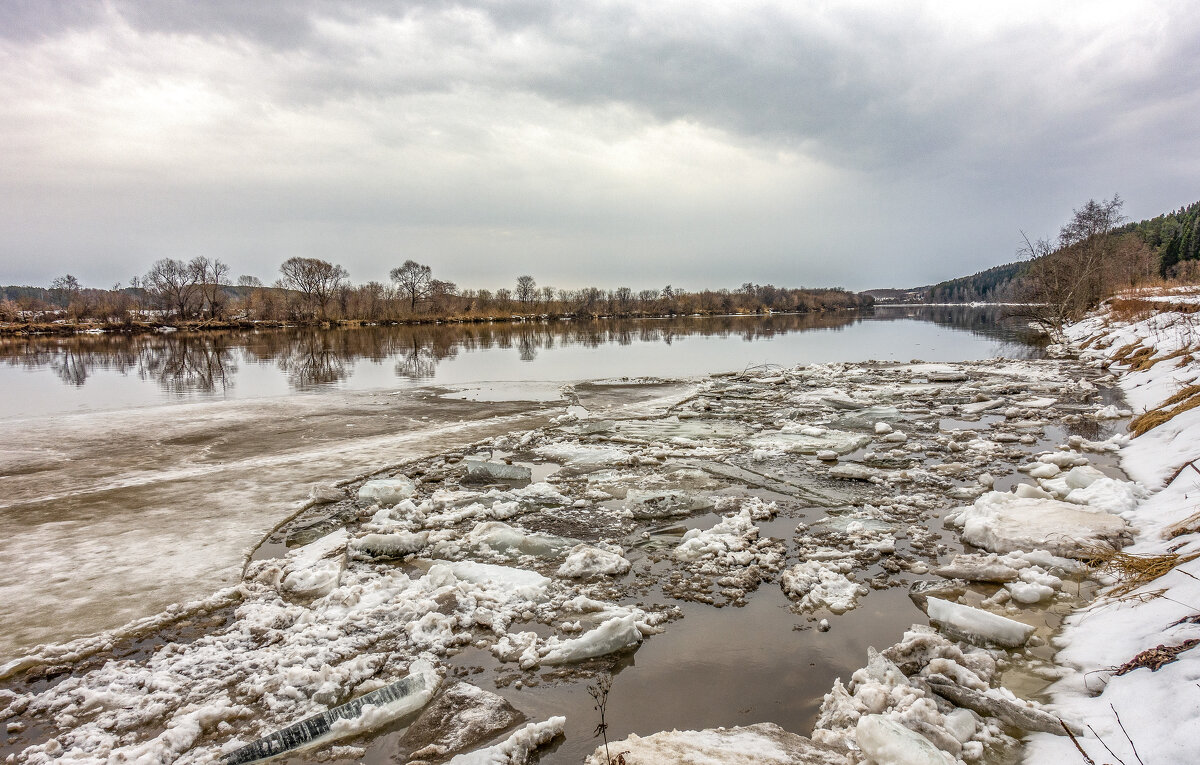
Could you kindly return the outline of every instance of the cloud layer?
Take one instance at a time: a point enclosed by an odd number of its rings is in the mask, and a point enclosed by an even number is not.
[[[96,286],[126,280],[158,257],[215,256],[270,282],[282,260],[299,253],[343,263],[355,281],[386,278],[387,270],[411,256],[463,286],[499,286],[526,272],[554,286],[735,286],[744,281],[863,287],[930,283],[1011,259],[1020,229],[1049,234],[1083,200],[1120,192],[1137,218],[1199,199],[1200,20],[1185,3],[1103,4],[786,3],[470,2],[265,3],[112,0],[104,4],[9,3],[0,10],[0,282],[44,283],[67,271]]]

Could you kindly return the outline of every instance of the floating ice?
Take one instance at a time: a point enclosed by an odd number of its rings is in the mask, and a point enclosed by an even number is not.
[[[408,677],[326,712],[305,719],[234,751],[222,759],[223,765],[237,765],[254,762],[298,749],[309,748],[375,728],[418,710],[428,703],[440,683],[440,677],[429,662],[416,661]]]
[[[405,499],[413,496],[415,492],[415,483],[405,478],[395,478],[393,479],[376,479],[365,482],[359,489],[357,495],[358,500],[364,502],[377,502],[382,505],[394,505]]]
[[[416,553],[426,546],[428,539],[428,532],[399,532],[387,534],[367,534],[350,542],[349,547],[352,556],[365,559],[390,560],[403,558]]]
[[[531,533],[498,521],[491,521],[478,524],[467,534],[466,541],[475,546],[487,548],[496,553],[531,555],[539,557],[556,557],[578,543],[574,540],[543,533]]]
[[[612,546],[603,547],[581,544],[573,548],[557,571],[557,576],[571,578],[589,578],[599,576],[618,576],[627,573],[631,567],[630,561],[625,558],[619,548]]]
[[[980,645],[992,644],[1008,648],[1023,646],[1034,631],[1034,627],[983,610],[932,597],[928,597],[928,615],[930,620],[942,626],[955,637]]]
[[[854,566],[849,560],[831,562],[817,561],[805,561],[785,570],[781,576],[781,587],[786,594],[798,600],[798,607],[805,610],[825,608],[836,614],[844,613],[856,607],[858,597],[865,596],[868,591],[866,587],[845,576]]]
[[[530,481],[533,473],[530,467],[497,462],[466,459],[465,463],[467,480],[484,482],[485,481],[517,482]]]
[[[878,765],[954,765],[955,759],[935,746],[923,736],[884,716],[874,714],[862,716],[858,721],[855,734],[857,744],[866,755]]]
[[[546,642],[545,651],[540,660],[542,664],[552,665],[576,662],[612,653],[636,646],[642,641],[643,635],[637,624],[637,614],[632,613],[610,619],[593,629],[577,638],[562,640],[558,638],[552,638]]]
[[[878,475],[877,471],[871,468],[855,463],[843,463],[832,466],[829,470],[830,477],[846,480],[854,480],[867,481]]]
[[[451,759],[447,765],[523,765],[528,762],[532,753],[564,733],[566,718],[560,715],[539,723],[531,723],[519,729],[502,742],[494,746],[457,756]]]
[[[458,682],[443,690],[422,712],[420,716],[409,726],[400,743],[401,748],[411,752],[409,759],[439,759],[479,743],[525,719],[506,699],[465,682]]]
[[[787,731],[773,723],[759,723],[754,725],[689,731],[665,731],[642,737],[634,734],[623,740],[611,742],[607,748],[600,746],[586,761],[586,765],[609,765],[608,752],[624,752],[624,761],[629,765],[657,765],[665,763],[692,763],[708,765],[844,765],[847,761],[844,754]]]
[[[752,447],[778,450],[791,453],[815,455],[818,451],[829,450],[841,455],[849,454],[869,444],[869,437],[865,435],[835,430],[827,430],[821,435],[809,435],[803,432],[794,433],[783,431],[764,433],[749,439],[747,443]]]
[[[630,489],[626,493],[624,508],[631,517],[639,519],[662,518],[689,514],[697,511],[711,509],[714,505],[713,501],[707,497],[678,490],[655,491],[651,490]]]
[[[1018,580],[1018,570],[1004,562],[1000,557],[994,554],[986,555],[958,554],[949,563],[933,568],[933,574],[950,579],[962,579],[970,581],[999,583],[1012,582]]]
[[[935,693],[956,705],[976,712],[986,717],[993,717],[1010,726],[1032,732],[1044,732],[1062,736],[1066,735],[1058,717],[1034,706],[1029,702],[1017,698],[1005,689],[992,689],[982,692],[963,687],[936,676],[926,678]],[[1082,733],[1076,726],[1072,726],[1075,733]]]
[[[975,501],[974,505],[947,516],[947,523],[962,527],[962,538],[971,544],[993,552],[1006,553],[1021,550],[1044,549],[1057,556],[1079,558],[1087,555],[1088,546],[1104,543],[1120,547],[1129,532],[1128,524],[1118,516],[1084,509],[1077,505],[1050,499],[1026,498],[1011,493],[989,492]]]

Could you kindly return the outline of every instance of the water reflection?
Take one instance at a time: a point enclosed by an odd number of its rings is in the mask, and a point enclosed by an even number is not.
[[[141,335],[84,335],[73,337],[14,337],[0,339],[0,360],[11,367],[51,372],[66,385],[80,387],[101,370],[153,380],[163,391],[174,395],[227,392],[234,386],[241,365],[272,365],[283,373],[291,390],[304,391],[339,384],[353,376],[356,361],[392,362],[396,378],[426,381],[434,376],[439,364],[460,354],[494,349],[511,350],[523,362],[535,362],[542,352],[566,347],[599,348],[606,345],[661,344],[668,346],[687,336],[736,338],[749,342],[808,330],[844,328],[857,323],[906,319],[932,322],[1005,343],[1005,356],[1028,355],[1030,339],[1020,326],[1004,321],[1001,307],[915,306],[880,308],[872,311],[798,315],[574,321],[370,327],[326,330],[305,328],[271,330]]]

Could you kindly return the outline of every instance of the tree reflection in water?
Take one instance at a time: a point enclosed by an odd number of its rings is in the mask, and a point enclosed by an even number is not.
[[[240,364],[272,364],[282,371],[293,390],[304,391],[338,384],[351,377],[356,361],[394,362],[396,377],[413,380],[433,378],[439,363],[463,353],[492,349],[514,349],[521,361],[535,361],[542,350],[571,346],[593,348],[611,344],[627,346],[635,342],[671,344],[688,336],[737,337],[749,342],[812,329],[834,329],[865,321],[882,321],[900,318],[935,322],[1005,343],[1002,351],[1009,356],[1029,355],[1031,339],[1024,327],[1003,320],[1003,307],[907,306],[822,314],[691,318],[587,320],[554,320],[539,322],[423,325],[337,329],[302,328],[254,331],[155,334],[151,335],[83,335],[72,337],[12,337],[0,339],[0,360],[11,366],[28,369],[48,369],[69,386],[83,386],[99,369],[156,381],[163,391],[177,395],[224,392],[233,388]]]

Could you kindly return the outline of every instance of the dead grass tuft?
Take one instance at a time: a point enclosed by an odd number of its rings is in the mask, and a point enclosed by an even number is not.
[[[1129,429],[1136,437],[1169,421],[1176,416],[1200,405],[1200,386],[1194,385],[1188,385],[1164,401],[1160,407],[1146,412],[1132,419],[1129,425]]]
[[[1111,318],[1118,321],[1129,322],[1140,321],[1152,315],[1161,309],[1162,303],[1138,298],[1115,298],[1109,301]]]
[[[1138,555],[1124,552],[1103,544],[1084,546],[1084,562],[1091,569],[1109,574],[1117,580],[1117,584],[1108,595],[1119,599],[1137,589],[1158,579],[1168,573],[1180,564],[1200,558],[1200,553],[1194,553],[1184,556],[1174,553],[1159,555]]]
[[[1123,346],[1116,350],[1111,358],[1113,363],[1124,363],[1127,357],[1142,347],[1140,341],[1134,341]]]

